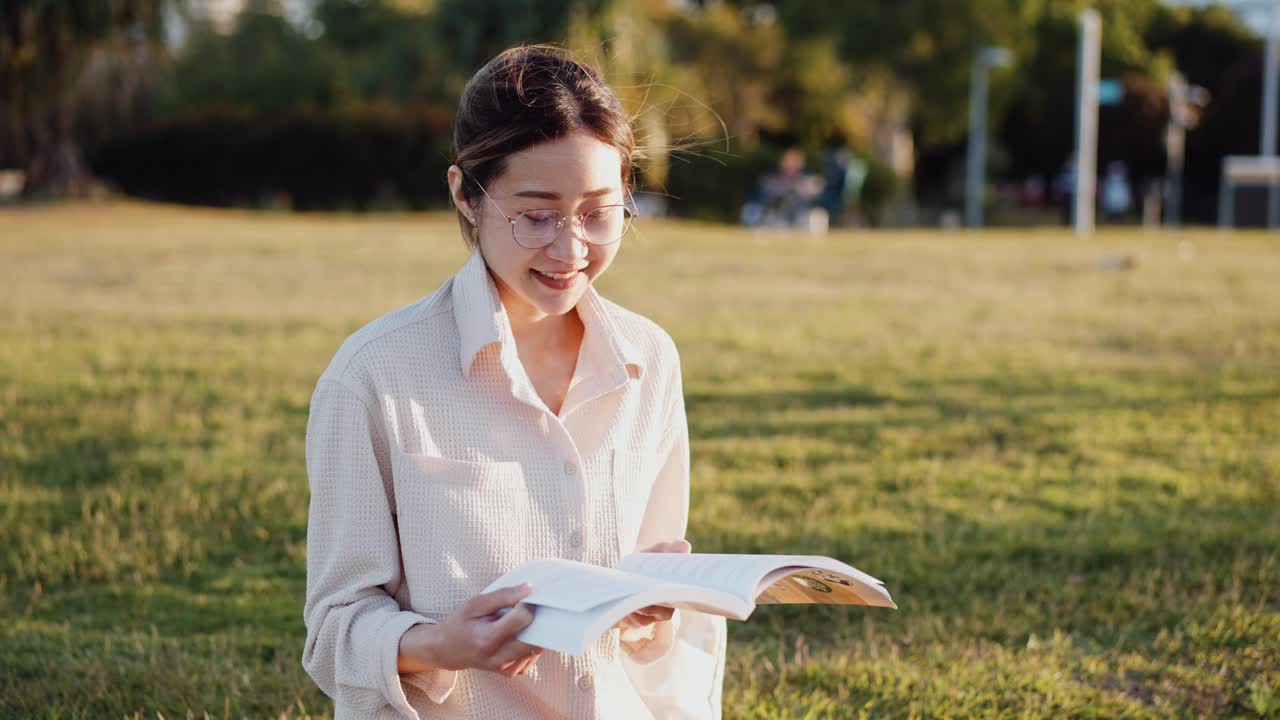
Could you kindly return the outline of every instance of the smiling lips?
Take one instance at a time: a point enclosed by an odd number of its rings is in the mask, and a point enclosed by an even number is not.
[[[583,274],[584,268],[565,273],[549,272],[536,269],[530,270],[534,277],[547,287],[557,290],[565,290],[571,287],[576,281],[579,276]]]

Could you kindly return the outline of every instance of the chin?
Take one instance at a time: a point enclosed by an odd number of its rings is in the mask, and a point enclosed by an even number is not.
[[[584,278],[576,283],[576,287],[559,290],[549,288],[543,285],[536,280],[531,280],[524,286],[523,300],[545,315],[552,316],[563,315],[573,310],[586,292],[590,284],[590,279]]]
[[[557,316],[567,314],[573,310],[581,299],[583,293],[579,292],[569,296],[564,296],[557,298],[551,298],[539,297],[531,304],[541,312],[549,316]]]

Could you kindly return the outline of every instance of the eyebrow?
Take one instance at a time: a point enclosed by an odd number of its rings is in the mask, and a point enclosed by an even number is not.
[[[515,197],[522,197],[553,200],[558,200],[562,199],[562,195],[552,191],[526,190],[512,194]],[[583,198],[590,198],[602,196],[610,194],[614,192],[614,188],[606,187],[593,190],[583,194]]]

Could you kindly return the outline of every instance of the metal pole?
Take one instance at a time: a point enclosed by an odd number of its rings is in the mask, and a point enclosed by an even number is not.
[[[1095,222],[1095,207],[1100,49],[1101,17],[1095,9],[1085,9],[1080,16],[1081,25],[1078,62],[1076,123],[1076,182],[1074,222],[1077,235],[1085,235],[1093,233]]]
[[[983,205],[985,192],[985,168],[987,136],[987,116],[988,68],[981,53],[973,61],[971,78],[969,138],[967,162],[966,191],[966,225],[974,230],[983,226]]]
[[[1262,156],[1275,157],[1277,153],[1277,106],[1280,89],[1278,85],[1280,70],[1280,0],[1272,0],[1269,27],[1265,51],[1263,99],[1260,146]],[[1271,182],[1268,192],[1268,210],[1267,221],[1269,229],[1280,226],[1280,186]]]

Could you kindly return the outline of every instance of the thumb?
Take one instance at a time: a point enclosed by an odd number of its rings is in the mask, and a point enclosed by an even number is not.
[[[687,553],[691,552],[691,545],[686,539],[679,539],[670,541],[657,543],[640,552],[659,553]]]
[[[491,615],[501,609],[511,607],[530,594],[533,588],[527,583],[521,585],[503,588],[473,597],[466,605],[466,615],[473,618]]]

